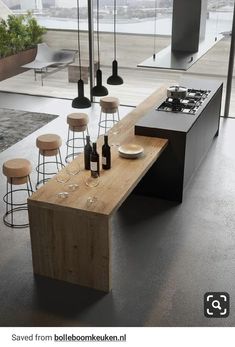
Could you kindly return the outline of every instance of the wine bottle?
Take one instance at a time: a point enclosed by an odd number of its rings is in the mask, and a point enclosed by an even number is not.
[[[97,152],[97,146],[95,141],[92,146],[92,151],[90,155],[90,164],[91,176],[95,178],[99,176],[100,171],[99,164],[99,154]]]
[[[86,144],[84,148],[84,162],[85,170],[90,170],[90,155],[92,151],[92,147],[90,141],[90,136],[87,135],[86,138]]]
[[[102,147],[102,168],[105,170],[107,170],[111,168],[111,154],[110,147],[108,143],[108,135],[104,135],[104,143]]]

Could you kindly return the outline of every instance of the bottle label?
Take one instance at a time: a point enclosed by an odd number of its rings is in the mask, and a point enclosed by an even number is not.
[[[106,157],[102,157],[102,163],[103,165],[107,165],[107,158]]]
[[[98,171],[98,163],[96,162],[90,162],[90,167],[91,171]]]

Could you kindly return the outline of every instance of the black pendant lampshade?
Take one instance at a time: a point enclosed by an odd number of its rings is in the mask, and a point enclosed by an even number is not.
[[[78,29],[78,46],[79,64],[79,71],[80,79],[79,79],[77,84],[78,88],[78,97],[74,98],[72,102],[72,107],[75,108],[87,108],[91,107],[91,103],[89,99],[88,98],[84,96],[84,82],[81,77],[82,73],[81,68],[81,58],[80,39],[80,33],[79,22],[80,18],[79,13],[79,0],[77,0],[77,11]]]
[[[91,103],[89,99],[88,98],[84,96],[84,81],[81,79],[79,79],[77,83],[78,89],[78,97],[74,98],[72,102],[72,107],[75,108],[87,108],[91,107]]]
[[[100,56],[99,37],[99,0],[97,0],[97,43],[98,61],[98,68],[96,72],[96,87],[95,85],[92,89],[92,95],[95,96],[104,96],[108,95],[108,91],[106,87],[102,85],[102,72],[100,68]]]
[[[95,85],[92,89],[92,95],[97,96],[104,96],[108,95],[108,91],[106,87],[102,85],[102,71],[99,69],[97,69],[96,74],[96,87]]]
[[[107,83],[110,85],[120,85],[124,83],[122,78],[118,75],[118,62],[116,58],[116,15],[117,7],[116,0],[114,0],[114,59],[112,63],[112,75],[107,79]]]
[[[121,78],[118,74],[118,64],[117,60],[114,60],[112,63],[112,74],[107,80],[107,84],[112,85],[120,85],[124,83],[122,77]]]

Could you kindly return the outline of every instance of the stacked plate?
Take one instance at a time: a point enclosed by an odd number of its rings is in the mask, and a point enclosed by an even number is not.
[[[143,154],[144,150],[142,146],[135,144],[127,144],[123,145],[118,148],[119,154],[121,157],[129,159],[134,159],[138,158]]]

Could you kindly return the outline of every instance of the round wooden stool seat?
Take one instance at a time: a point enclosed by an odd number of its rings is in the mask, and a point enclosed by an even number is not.
[[[72,113],[67,116],[68,132],[66,144],[67,148],[65,160],[66,162],[67,163],[76,156],[84,150],[84,147],[86,143],[85,140],[85,131],[88,136],[89,130],[88,132],[88,127],[89,119],[87,114],[85,113]],[[82,134],[77,134],[77,133],[81,133]]]
[[[69,125],[69,129],[72,131],[77,132],[83,132],[87,129],[87,125],[79,126],[75,126],[77,127]]]
[[[108,96],[100,99],[100,104],[102,111],[102,112],[107,113],[115,113],[117,111],[119,104],[119,99],[115,97],[112,97]]]
[[[27,183],[28,179],[28,177],[32,170],[31,162],[26,159],[18,158],[17,159],[13,159],[6,161],[3,165],[3,173],[7,178],[9,183],[16,184],[20,185],[21,184]]]
[[[84,113],[72,113],[67,116],[67,123],[69,124],[70,130],[77,131],[85,131],[87,127],[87,125],[89,121],[88,115]]]
[[[57,154],[59,149],[60,148],[62,144],[62,140],[60,136],[55,134],[46,134],[39,136],[36,140],[36,145],[39,149],[41,154],[45,156],[53,156]]]

